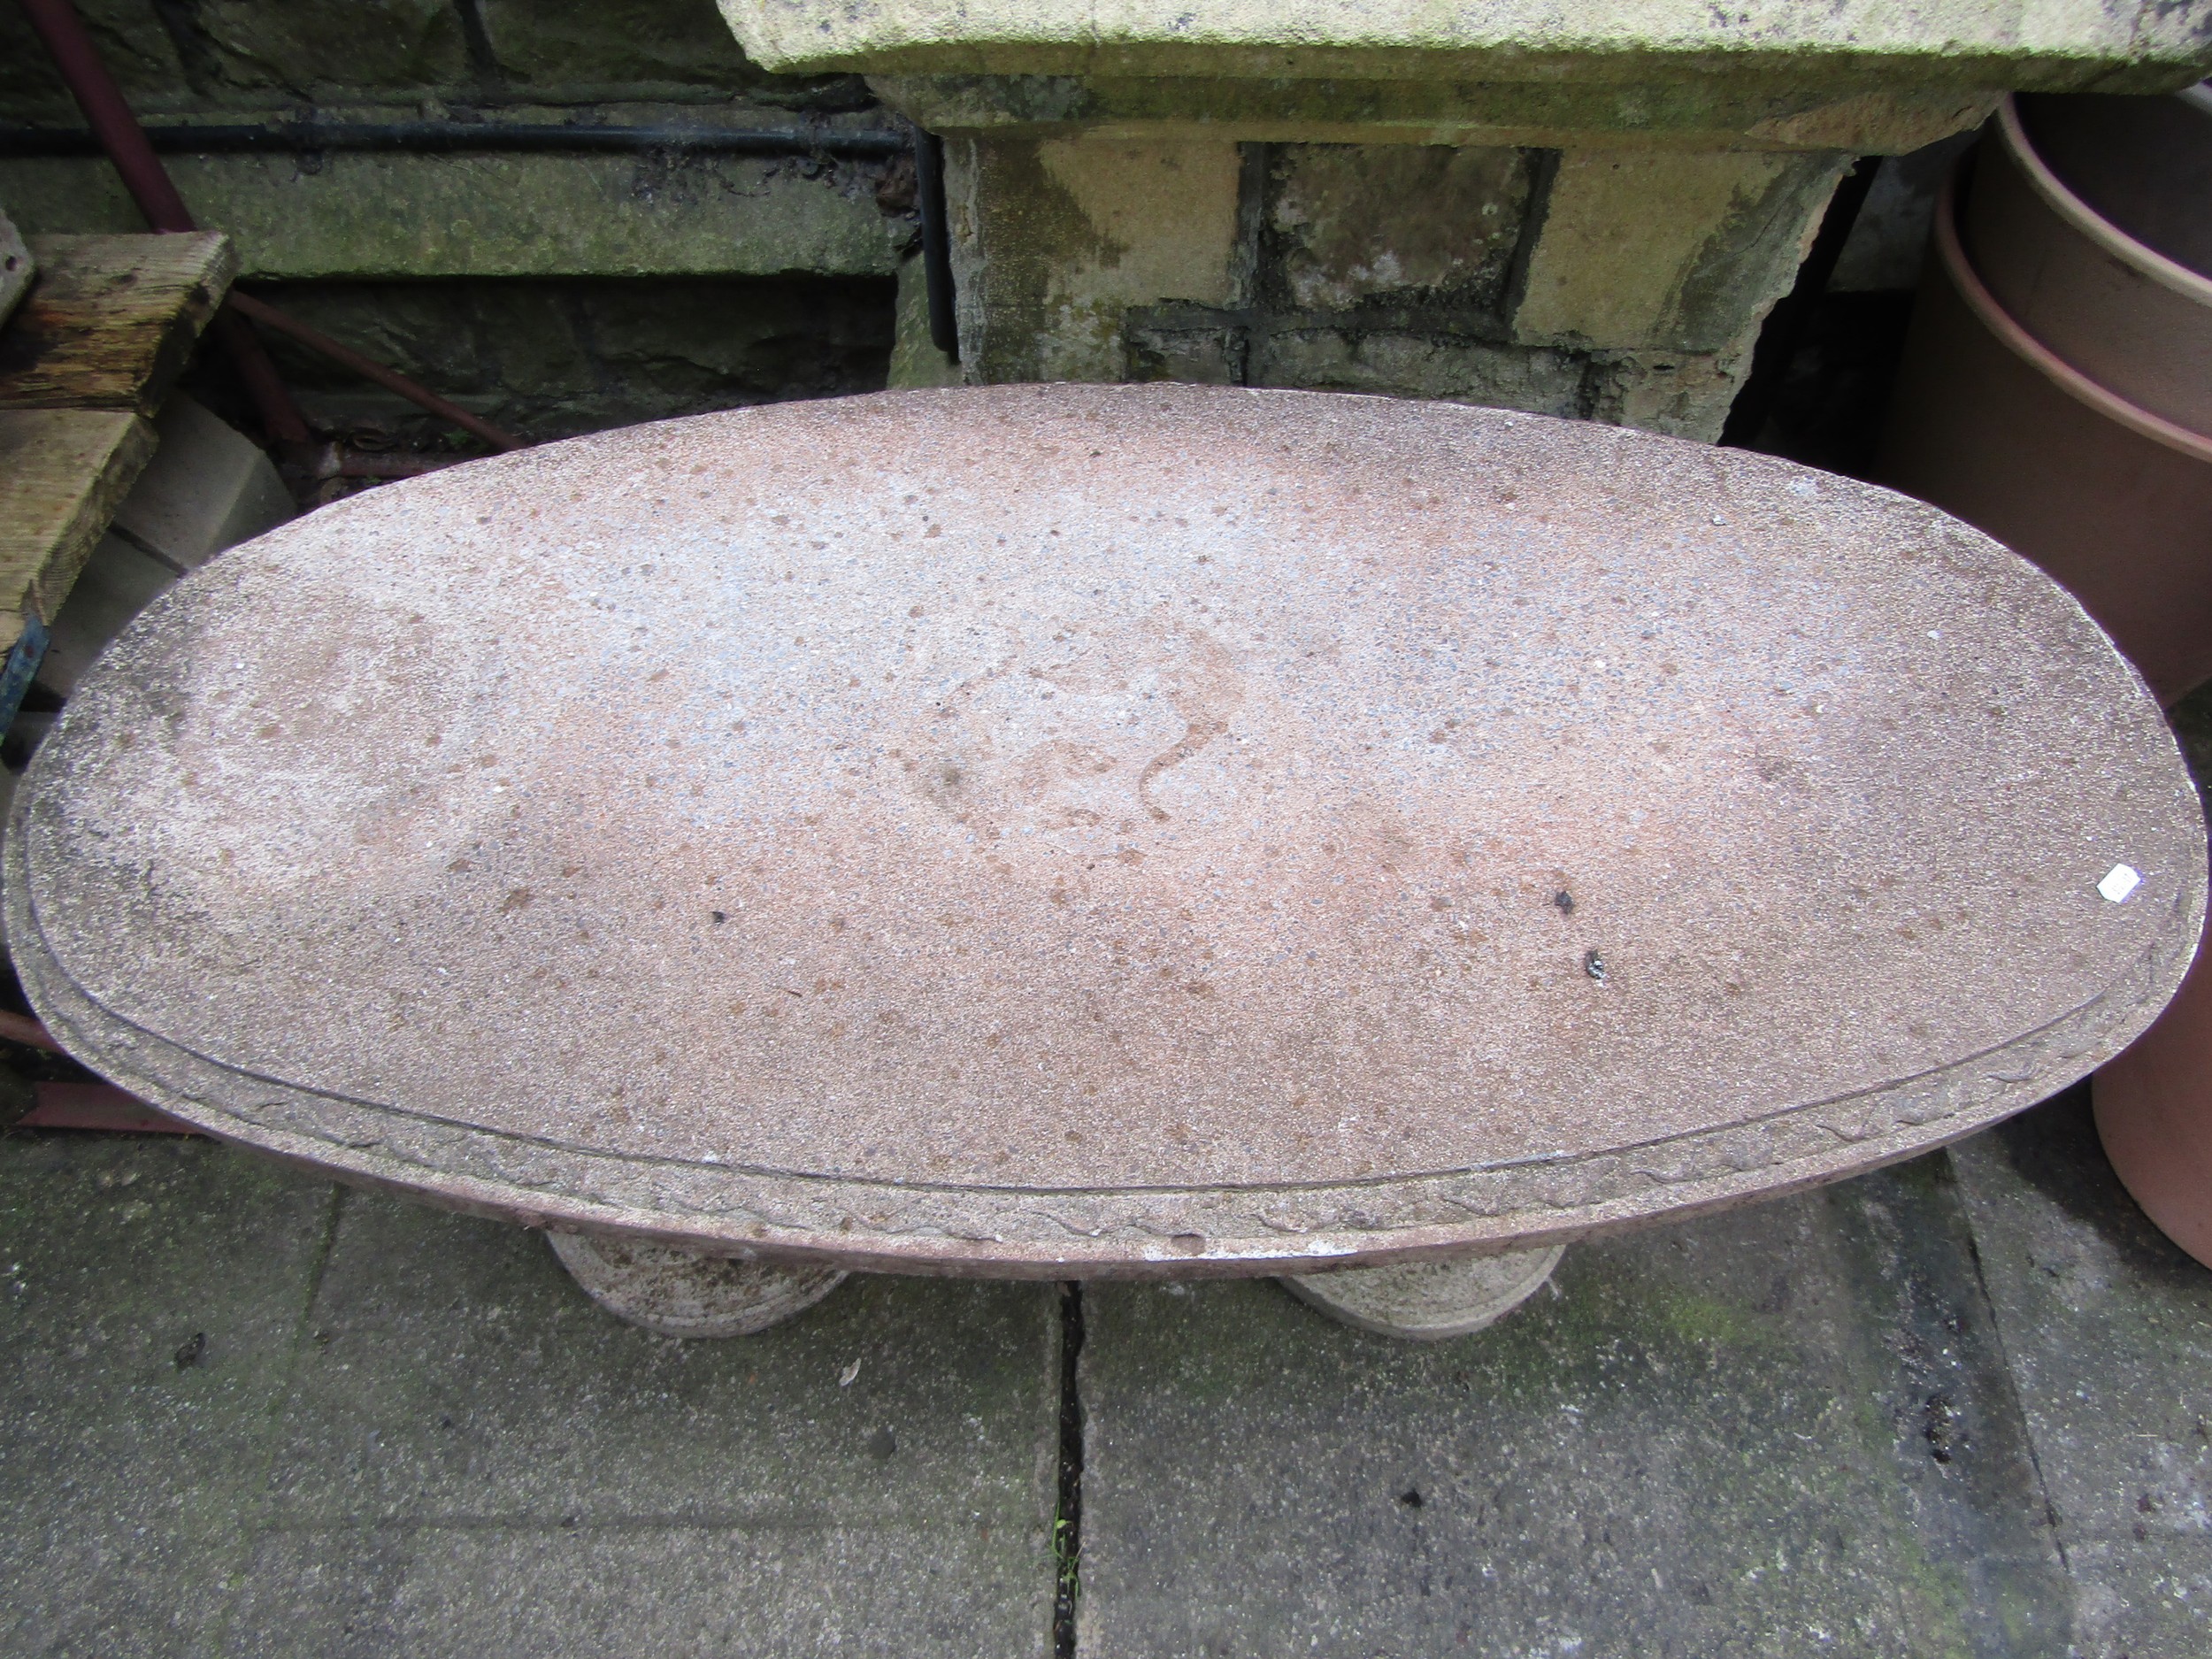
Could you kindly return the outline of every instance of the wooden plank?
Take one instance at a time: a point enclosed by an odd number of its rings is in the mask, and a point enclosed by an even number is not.
[[[131,412],[103,410],[0,410],[0,640],[13,641],[27,618],[49,618],[55,613],[116,510],[153,452],[157,440],[150,423]]]
[[[0,409],[96,408],[152,413],[171,388],[237,272],[236,256],[227,237],[211,232],[173,234],[42,236],[27,239],[39,273],[15,314],[0,331]]]

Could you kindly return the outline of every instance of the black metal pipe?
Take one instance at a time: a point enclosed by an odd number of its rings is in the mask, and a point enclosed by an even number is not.
[[[956,364],[960,358],[941,138],[916,127],[913,141],[917,181],[916,198],[918,215],[930,332],[933,344]]]
[[[143,128],[155,150],[169,154],[308,153],[335,151],[420,153],[630,153],[658,151],[798,157],[815,155],[863,158],[895,157],[910,148],[907,134],[893,129],[735,129],[673,126],[518,125],[495,122],[427,121],[379,123],[287,121],[252,125],[172,125]],[[99,139],[89,128],[0,127],[0,157],[50,158],[103,154]]]
[[[285,121],[254,125],[191,124],[142,127],[154,150],[172,154],[311,154],[338,151],[429,154],[548,153],[660,153],[882,158],[913,152],[932,342],[956,362],[959,355],[940,140],[918,129],[742,129],[672,126],[530,125],[455,121],[374,123]],[[104,154],[99,139],[91,129],[0,126],[0,158],[57,158]]]

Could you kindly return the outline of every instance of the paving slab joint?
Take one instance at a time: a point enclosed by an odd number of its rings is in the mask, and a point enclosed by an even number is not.
[[[1080,1588],[1082,1493],[1085,1462],[1085,1419],[1079,1391],[1080,1362],[1085,1336],[1083,1286],[1072,1281],[1063,1286],[1060,1304],[1061,1319],[1058,1485],[1052,1532],[1052,1549],[1055,1570],[1053,1646],[1055,1659],[1073,1659],[1076,1651],[1077,1614]]]

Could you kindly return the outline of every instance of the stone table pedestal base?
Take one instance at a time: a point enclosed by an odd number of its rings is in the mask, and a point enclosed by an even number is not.
[[[1546,1282],[1563,1255],[1563,1245],[1540,1249],[1476,1257],[1371,1268],[1353,1268],[1284,1278],[1280,1281],[1293,1294],[1342,1323],[1378,1334],[1418,1340],[1436,1340],[1471,1333],[1491,1325],[1525,1301]]]
[[[701,1255],[670,1246],[611,1236],[555,1233],[548,1235],[556,1256],[595,1302],[625,1321],[658,1333],[687,1339],[754,1334],[797,1314],[824,1297],[848,1276],[837,1269],[794,1267]]]
[[[625,1321],[662,1334],[689,1339],[754,1334],[791,1317],[822,1299],[847,1276],[843,1270],[788,1266],[701,1255],[671,1246],[607,1235],[555,1233],[548,1239],[560,1262],[595,1302]],[[1340,1322],[1378,1334],[1417,1340],[1438,1340],[1480,1331],[1513,1310],[1545,1284],[1563,1253],[1563,1246],[1486,1256],[1373,1268],[1352,1268],[1281,1279],[1289,1292]]]

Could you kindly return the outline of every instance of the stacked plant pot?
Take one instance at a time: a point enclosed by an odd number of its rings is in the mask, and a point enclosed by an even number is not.
[[[2023,97],[2008,102],[1939,204],[1931,255],[1878,466],[1880,480],[1951,510],[2036,562],[2071,589],[2170,704],[2212,675],[2212,100],[2197,91],[2171,97]]]
[[[1933,242],[1877,471],[1882,480],[1939,504],[1997,536],[2067,585],[2170,704],[2212,676],[2212,96],[2202,87],[2171,97],[2023,97],[2009,100],[1939,202]],[[2190,1254],[2212,1265],[2212,968],[2198,965],[2169,1011],[2138,1044],[2098,1073],[2093,1091],[2099,1130],[2117,1171],[2148,1214]]]

